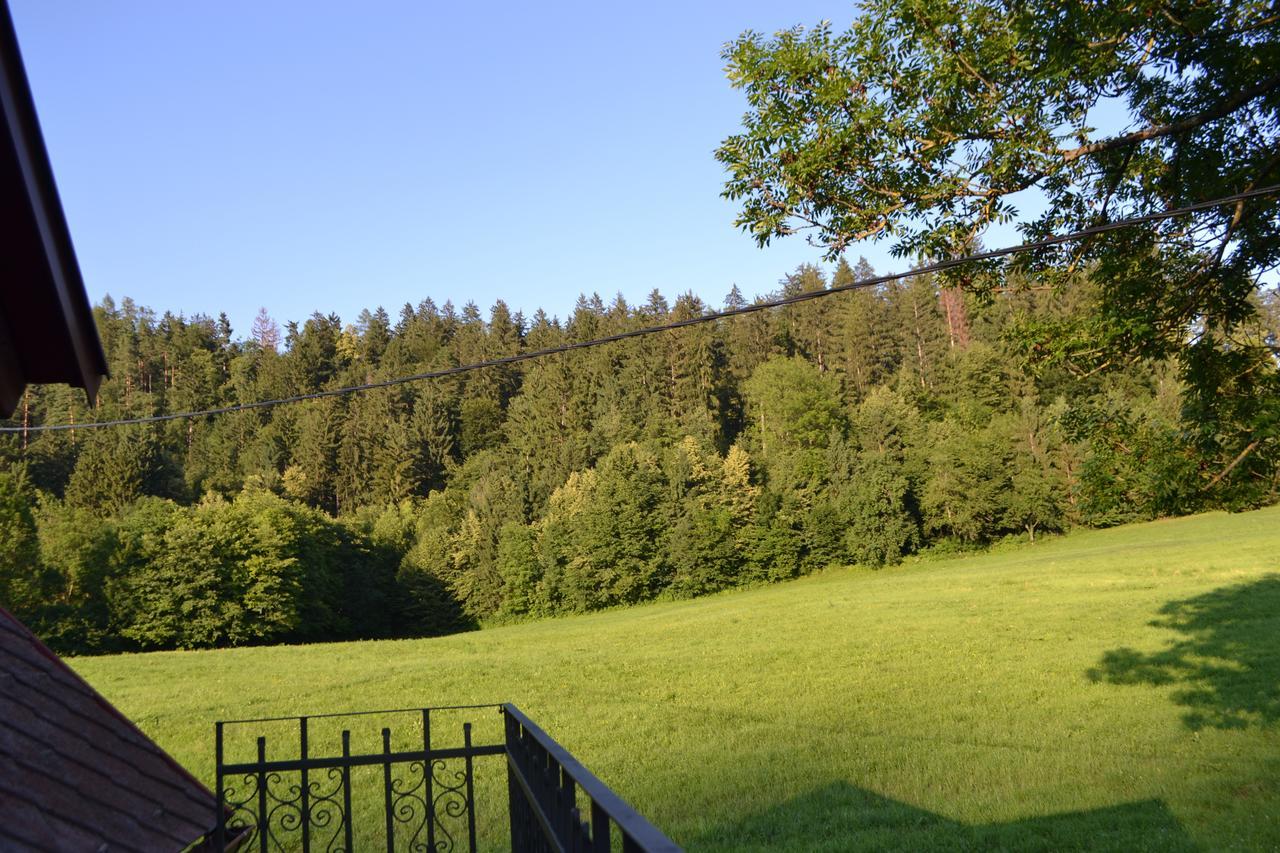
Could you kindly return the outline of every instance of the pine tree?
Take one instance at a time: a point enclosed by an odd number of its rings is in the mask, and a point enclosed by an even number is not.
[[[66,499],[72,506],[89,509],[103,516],[119,512],[145,492],[148,486],[154,486],[157,472],[156,443],[152,431],[145,425],[92,431],[86,441],[67,486]]]
[[[45,596],[36,523],[33,515],[30,489],[20,469],[17,473],[0,471],[0,538],[5,544],[0,560],[0,605],[12,610],[20,619],[29,619],[35,615]]]
[[[290,466],[284,472],[285,491],[311,505],[336,514],[340,510],[338,478],[338,454],[342,439],[341,425],[345,414],[343,401],[337,398],[324,398],[299,404],[297,415],[297,433],[292,442]]]
[[[340,354],[339,341],[342,336],[342,326],[339,318],[335,314],[325,315],[317,312],[299,329],[292,323],[287,341],[289,352],[290,377],[294,393],[311,393],[325,387],[345,366]]]
[[[945,324],[939,310],[936,286],[932,276],[920,275],[909,278],[906,284],[889,290],[889,299],[895,327],[899,330],[897,338],[898,360],[907,381],[926,395],[935,391],[938,366],[947,348]]]
[[[708,324],[681,329],[667,336],[665,399],[670,407],[670,418],[681,434],[694,436],[719,447],[724,441],[723,413],[727,395],[727,367],[723,344],[718,327]],[[669,318],[674,322],[701,316],[706,310],[702,302],[690,293],[679,297]]]
[[[815,365],[820,372],[826,372],[834,366],[836,360],[833,356],[834,338],[832,318],[835,303],[829,298],[819,298],[785,308],[781,313],[784,331],[791,354],[801,356]],[[783,281],[782,295],[789,296],[825,290],[827,286],[824,274],[818,267],[805,263]]]
[[[265,307],[260,307],[252,323],[250,334],[251,339],[262,351],[276,352],[280,342],[280,330],[278,324],[271,317]]]
[[[839,367],[844,383],[847,401],[856,402],[864,398],[896,369],[898,354],[894,345],[886,305],[878,289],[862,288],[838,297],[835,310],[839,334],[838,341]],[[842,258],[833,277],[832,286],[842,286],[872,278],[875,272],[863,257],[854,269]]]

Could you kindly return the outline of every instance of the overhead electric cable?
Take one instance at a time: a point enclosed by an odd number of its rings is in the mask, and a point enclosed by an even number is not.
[[[1177,208],[1101,224],[1065,234],[937,262],[903,272],[885,274],[821,290],[809,291],[671,322],[644,327],[594,339],[563,344],[463,365],[384,380],[273,399],[236,404],[204,410],[101,421],[0,427],[0,433],[43,432],[144,424],[232,413],[344,395],[444,377],[532,360],[575,350],[584,349],[789,305],[953,268],[964,264],[994,259],[1050,247],[1074,240],[1131,226],[1145,224],[1241,201],[1280,193],[1280,185],[1272,185]]]

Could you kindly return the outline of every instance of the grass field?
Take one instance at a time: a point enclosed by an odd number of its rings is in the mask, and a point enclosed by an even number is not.
[[[76,669],[200,777],[211,780],[214,719],[509,700],[517,704],[633,805],[690,850],[995,849],[1280,849],[1280,507],[1239,515],[1212,514],[1074,535],[979,556],[918,562],[883,571],[836,570],[792,583],[708,598],[514,626],[437,639],[117,656],[74,660]],[[502,828],[495,818],[481,828],[490,844],[500,843]]]

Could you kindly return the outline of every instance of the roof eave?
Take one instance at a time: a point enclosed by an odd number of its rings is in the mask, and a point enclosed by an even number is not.
[[[108,375],[106,360],[98,335],[46,149],[6,0],[0,0],[0,105],[8,138],[36,231],[46,280],[40,283],[52,289],[69,346],[73,354],[74,373],[53,379],[83,388],[92,404],[102,378]]]

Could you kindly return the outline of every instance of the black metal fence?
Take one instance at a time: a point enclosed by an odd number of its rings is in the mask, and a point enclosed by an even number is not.
[[[425,851],[477,850],[477,761],[505,754],[510,846],[513,851],[648,851],[677,851],[681,849],[623,801],[512,704],[429,708],[341,715],[225,721],[216,723],[216,794],[220,806],[212,839],[212,849],[279,853],[296,850],[350,853],[358,849]],[[352,718],[370,723],[377,717],[398,719],[397,726],[381,726],[380,750],[352,752]],[[473,719],[487,711],[501,713],[501,742],[476,744],[473,738]],[[461,741],[442,746],[442,721],[461,715],[473,717],[461,723]],[[242,754],[252,744],[249,760],[228,760],[233,740]],[[318,728],[331,749],[317,748]],[[286,757],[276,757],[283,739]]]

